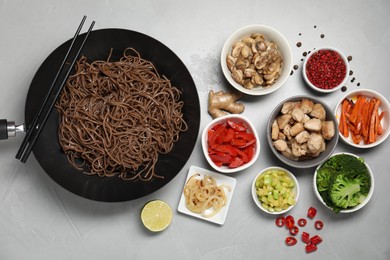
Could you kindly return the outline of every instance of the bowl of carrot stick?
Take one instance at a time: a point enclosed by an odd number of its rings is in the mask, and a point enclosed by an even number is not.
[[[390,121],[390,105],[384,96],[374,90],[366,89],[359,89],[350,92],[343,96],[336,106],[335,112],[339,130],[340,137],[345,143],[358,148],[369,148],[374,147],[384,142],[390,133],[389,127]]]

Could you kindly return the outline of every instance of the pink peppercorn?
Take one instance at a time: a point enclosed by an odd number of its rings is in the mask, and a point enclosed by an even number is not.
[[[308,60],[306,64],[306,75],[310,82],[317,87],[323,89],[332,89],[340,85],[346,76],[347,70],[346,66],[342,57],[336,51],[332,50],[319,50],[311,56]]]

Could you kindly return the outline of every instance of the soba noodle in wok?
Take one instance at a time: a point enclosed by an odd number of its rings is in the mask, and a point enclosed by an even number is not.
[[[75,67],[75,74],[70,76],[56,105],[60,114],[59,139],[61,145],[71,164],[89,174],[109,177],[116,176],[126,180],[140,180],[147,181],[155,177],[164,177],[155,172],[155,167],[159,154],[166,154],[172,150],[174,142],[178,140],[181,132],[188,129],[182,113],[183,103],[180,99],[181,93],[167,78],[160,76],[153,64],[146,60],[142,59],[136,50],[129,48],[124,51],[119,61],[110,61],[111,53],[106,61],[96,61],[88,63],[86,57],[80,58]]]

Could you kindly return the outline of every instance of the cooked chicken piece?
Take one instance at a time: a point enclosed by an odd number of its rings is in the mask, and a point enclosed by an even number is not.
[[[289,141],[292,137],[290,132],[291,128],[291,125],[287,124],[283,129],[283,133],[286,137]]]
[[[292,102],[287,102],[283,103],[281,111],[282,114],[289,114],[292,109],[296,106],[297,102],[294,102],[290,101]]]
[[[302,123],[305,123],[310,120],[310,117],[306,114],[305,113],[303,120],[302,118]]]
[[[300,144],[295,141],[293,143],[292,141],[291,147],[292,153],[293,155],[298,157],[303,156],[307,154],[307,144]]]
[[[316,118],[313,118],[311,119],[305,123],[304,124],[304,128],[309,131],[313,131],[317,132],[321,131],[322,126],[322,122],[321,120]]]
[[[308,99],[302,99],[300,103],[300,108],[305,114],[309,114],[312,111],[314,103],[312,103],[314,102]]]
[[[279,132],[278,137],[277,139],[284,140],[286,140],[286,136],[281,132]]]
[[[303,111],[298,107],[294,107],[291,112],[292,117],[295,121],[300,122],[303,120],[305,115]]]
[[[322,122],[322,127],[321,131],[322,135],[325,140],[331,140],[335,134],[335,126],[333,121],[326,121]]]
[[[317,103],[315,104],[314,104],[313,108],[309,115],[313,117],[317,118],[321,120],[325,120],[326,118],[326,112],[324,108],[321,104]]]
[[[277,117],[277,123],[279,127],[279,129],[284,129],[284,128],[289,122],[291,118],[291,115],[287,114],[286,115],[282,115]]]
[[[271,127],[271,136],[272,140],[277,140],[278,138],[279,132],[280,132],[277,122],[277,120],[274,120]]]
[[[295,139],[299,144],[306,143],[309,138],[310,134],[308,131],[304,131],[300,132],[297,136],[296,134]]]
[[[290,135],[294,137],[295,136],[301,132],[305,130],[305,129],[302,123],[296,123],[291,127],[290,131]]]
[[[311,133],[307,142],[307,147],[310,153],[314,154],[323,150],[325,143],[325,142],[321,134],[315,133]]]
[[[281,152],[285,151],[288,147],[287,142],[283,140],[277,140],[273,142],[273,144],[276,150],[280,151]]]
[[[299,159],[299,157],[293,155],[291,149],[289,147],[284,151],[282,152],[283,156],[288,157],[286,158],[296,161],[300,160]]]

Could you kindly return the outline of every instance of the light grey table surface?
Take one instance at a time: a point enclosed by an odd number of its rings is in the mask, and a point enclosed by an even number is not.
[[[348,151],[364,157],[374,172],[376,184],[373,198],[365,208],[353,214],[336,215],[323,207],[315,197],[312,188],[313,168],[294,171],[301,186],[300,201],[290,213],[296,217],[304,216],[309,206],[315,206],[326,227],[318,233],[324,238],[316,253],[306,254],[302,242],[294,247],[284,246],[287,231],[274,226],[274,218],[260,212],[251,199],[250,186],[255,175],[262,169],[272,165],[285,166],[272,155],[265,138],[265,124],[269,114],[277,103],[294,94],[307,94],[320,97],[333,108],[344,93],[340,91],[320,96],[307,88],[301,76],[302,52],[326,45],[341,49],[345,54],[353,57],[350,66],[354,73],[346,85],[349,91],[360,88],[371,88],[390,98],[390,76],[388,62],[390,58],[390,1],[365,1],[361,0],[339,1],[278,1],[251,0],[233,1],[162,1],[118,1],[48,1],[12,1],[0,0],[0,117],[24,123],[24,104],[31,80],[41,63],[58,46],[73,36],[76,27],[84,13],[88,16],[87,23],[96,19],[95,29],[108,28],[122,28],[141,32],[157,39],[173,50],[188,68],[197,86],[201,109],[201,122],[197,145],[186,165],[170,183],[154,193],[132,201],[119,203],[104,203],[81,198],[62,188],[45,173],[33,156],[24,165],[14,158],[23,136],[0,142],[0,259],[237,259],[390,259],[389,226],[390,205],[389,201],[390,169],[389,140],[376,148],[364,150],[353,149],[340,141],[335,151]],[[208,90],[232,90],[223,78],[219,62],[222,45],[229,35],[238,28],[251,24],[263,24],[271,26],[283,33],[290,43],[294,57],[294,65],[300,66],[281,89],[268,96],[242,98],[246,108],[244,115],[251,118],[261,138],[261,154],[256,163],[247,170],[234,175],[237,184],[225,224],[220,226],[178,213],[177,208],[188,169],[192,165],[210,169],[201,152],[200,133],[211,118],[207,113]],[[173,221],[167,230],[157,235],[146,231],[140,221],[140,211],[145,202],[152,199],[163,199],[173,208]],[[313,227],[307,227],[307,231],[314,233]],[[301,42],[303,47],[297,48],[296,42]]]

